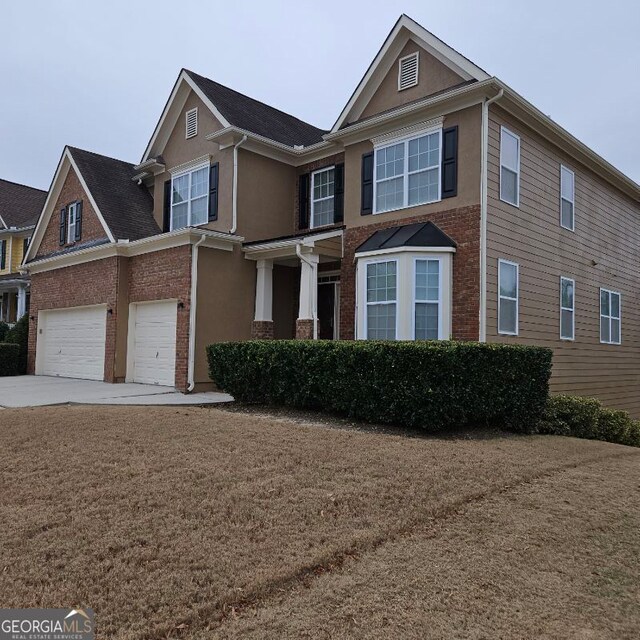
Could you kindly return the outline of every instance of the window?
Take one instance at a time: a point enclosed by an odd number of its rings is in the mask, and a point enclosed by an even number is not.
[[[188,139],[197,135],[198,127],[198,111],[197,107],[187,111],[185,115],[186,138]]]
[[[4,270],[7,265],[7,240],[0,240],[0,270]]]
[[[172,177],[171,216],[171,230],[204,224],[208,221],[209,165],[195,169],[183,174]]]
[[[67,243],[70,244],[75,242],[76,237],[76,233],[77,213],[78,203],[76,202],[69,205],[67,209]]]
[[[334,220],[335,171],[334,167],[318,170],[312,174],[312,192],[311,215],[311,228],[333,224]]]
[[[574,340],[575,334],[575,280],[561,276],[560,283],[560,337],[564,340]]]
[[[419,53],[417,50],[416,52],[404,57],[399,60],[398,77],[398,89],[399,91],[418,85]]]
[[[621,344],[621,295],[622,294],[601,288],[600,293],[600,342],[610,344]]]
[[[26,256],[28,250],[29,244],[29,238],[24,238],[23,241],[23,256]]]
[[[397,264],[395,260],[380,262],[367,263],[366,280],[366,339],[389,339],[394,340],[396,336],[397,282],[396,284]]]
[[[375,154],[375,213],[379,213],[440,200],[441,194],[440,178],[441,174],[441,143],[442,129],[376,149]]]
[[[501,127],[500,152],[500,199],[515,206],[519,206],[519,188],[520,166],[520,138],[503,127]]]
[[[512,335],[518,335],[518,308],[519,286],[519,266],[515,263],[510,262],[503,260],[499,260],[498,272],[498,286],[499,290],[498,303],[498,331],[501,334]]]
[[[414,339],[419,340],[438,340],[440,335],[440,259],[416,259],[415,264]]]
[[[575,179],[574,172],[561,165],[560,209],[560,214],[561,218],[560,222],[562,227],[569,230],[574,231],[574,210],[575,188]]]

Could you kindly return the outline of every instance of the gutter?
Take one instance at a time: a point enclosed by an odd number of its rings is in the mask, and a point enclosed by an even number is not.
[[[503,97],[505,89],[501,89],[495,96],[482,102],[481,151],[481,174],[480,197],[480,292],[479,319],[479,342],[486,342],[486,318],[487,296],[487,228],[488,206],[488,188],[487,184],[488,174],[488,140],[489,106]]]
[[[296,243],[296,254],[300,260],[306,263],[311,268],[314,275],[314,280],[316,283],[315,291],[311,291],[312,299],[313,339],[318,340],[318,327],[317,304],[317,264],[314,263],[308,260],[301,251],[302,243]]]
[[[233,154],[233,182],[232,221],[232,227],[229,231],[230,234],[235,234],[237,227],[237,190],[238,174],[238,149],[247,141],[248,137],[246,133],[241,140],[234,145]]]
[[[189,325],[189,339],[188,362],[188,382],[187,393],[192,392],[195,386],[195,350],[196,330],[197,292],[198,268],[198,259],[199,247],[205,240],[207,236],[203,235],[194,245],[192,251],[191,278],[190,306]]]

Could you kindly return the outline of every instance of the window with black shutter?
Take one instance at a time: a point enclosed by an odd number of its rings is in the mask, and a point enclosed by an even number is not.
[[[6,268],[7,248],[7,240],[3,240],[1,241],[0,242],[0,270],[4,270]]]
[[[75,202],[75,225],[74,238],[76,242],[81,240],[82,232],[82,211],[83,205],[82,201]]]
[[[310,173],[299,175],[299,186],[298,210],[299,230],[307,229],[309,227],[310,181]]]
[[[66,244],[67,236],[67,230],[66,226],[67,218],[67,208],[63,207],[60,211],[59,232],[59,243],[62,247],[62,245]]]
[[[164,184],[163,207],[163,232],[169,232],[171,228],[171,180],[167,180]]]
[[[334,223],[342,223],[344,219],[344,163],[336,164],[334,179],[335,183],[334,192]]]
[[[457,167],[458,145],[458,126],[443,130],[442,159],[442,185],[441,198],[447,198],[457,196]]]
[[[209,189],[208,218],[209,222],[217,220],[218,216],[218,194],[219,172],[219,163],[214,163],[210,168]]]
[[[362,155],[361,184],[361,215],[368,215],[373,213],[373,180],[374,158],[374,153],[370,152]]]

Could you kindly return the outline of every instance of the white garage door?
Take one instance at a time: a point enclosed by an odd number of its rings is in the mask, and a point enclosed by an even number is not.
[[[39,315],[37,351],[36,373],[43,375],[98,380],[104,380],[106,325],[106,307],[101,305],[96,307],[88,307],[41,311]]]
[[[175,382],[177,306],[176,301],[164,301],[162,302],[132,304],[130,311],[131,316],[129,343],[129,372],[128,379],[134,382],[169,386],[173,387]]]

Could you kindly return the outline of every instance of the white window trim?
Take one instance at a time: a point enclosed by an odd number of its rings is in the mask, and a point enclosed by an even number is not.
[[[620,292],[615,291],[604,288],[601,287],[599,291],[598,306],[600,323],[598,329],[601,344],[620,345],[622,344],[622,296]],[[605,315],[602,314],[601,305],[601,298],[602,292],[606,292],[610,295],[617,295],[619,298],[619,316]],[[615,342],[611,340],[611,322],[612,318],[618,320],[620,325],[619,334],[619,340]],[[609,322],[609,331],[610,341],[603,341],[601,329],[603,318],[608,318]],[[611,301],[608,308],[611,313]]]
[[[67,210],[67,244],[71,244],[75,242],[76,217],[77,207],[77,201],[68,205]],[[72,211],[73,213],[73,224],[72,221]]]
[[[560,226],[572,232],[575,232],[575,172],[562,164],[560,166],[560,197],[559,201],[560,205]],[[572,178],[573,187],[571,200],[564,198],[562,194],[563,178],[563,170],[571,174]],[[567,226],[562,223],[562,200],[566,200],[572,204],[572,226]]]
[[[395,332],[393,340],[398,340],[398,328],[399,306],[398,300],[399,286],[399,267],[398,260],[393,258],[380,258],[382,259],[368,260],[364,265],[365,274],[364,279],[365,285],[363,295],[364,293],[364,339],[368,339],[368,307],[371,306],[394,304],[396,305],[395,321]],[[374,264],[387,263],[390,262],[394,262],[396,266],[396,293],[395,300],[389,301],[369,302],[367,299],[367,291],[366,287],[368,266]]]
[[[503,259],[499,259],[498,264],[498,281],[497,285],[498,301],[498,311],[497,316],[498,334],[515,336],[519,335],[519,296],[520,292],[519,283],[519,264],[514,262]],[[516,304],[516,323],[515,332],[502,331],[500,328],[500,321],[501,301],[503,298],[507,300],[515,300]],[[500,292],[501,270],[503,264],[505,265],[514,266],[516,269],[516,297],[502,296]]]
[[[559,325],[560,339],[563,341],[575,341],[575,279],[562,276],[560,278],[560,312]],[[573,296],[572,302],[574,304],[571,308],[563,306],[562,297],[562,287],[565,280],[572,284]],[[562,311],[571,311],[572,317],[571,337],[562,336]]]
[[[436,301],[422,300],[417,300],[416,295],[417,269],[417,261],[437,261],[439,265],[438,296],[437,304],[438,306],[438,340],[444,340],[448,338],[444,333],[443,300],[443,261],[441,257],[427,255],[413,257],[412,268],[412,317],[411,321],[412,327],[411,331],[412,339],[416,341],[416,328],[415,324],[416,310],[416,304],[421,303],[433,304]]]
[[[186,175],[189,175],[197,171],[205,168],[210,170],[210,164],[206,163],[198,166],[194,166],[188,169],[175,173],[171,173],[171,192],[170,215],[170,231],[174,231],[174,220],[173,209],[174,205],[173,198],[173,181],[176,179]],[[191,223],[191,208],[192,198],[190,197],[191,187],[191,177],[189,183],[189,197],[187,201],[188,204],[187,225],[179,228],[187,228],[193,226]],[[210,176],[208,173],[207,178],[207,190],[206,194],[207,204],[207,212],[209,206]],[[206,221],[194,226],[201,226],[208,223],[208,215]]]
[[[324,167],[312,172],[311,177],[310,194],[311,198],[310,223],[309,229],[314,229],[333,225],[335,220],[335,165]],[[314,190],[315,176],[321,173],[334,169],[334,195],[316,200],[313,198]],[[333,198],[334,202],[334,221],[321,225],[315,225],[314,221],[315,207],[315,202],[325,201]]]
[[[512,206],[519,208],[520,204],[520,187],[521,165],[521,140],[519,136],[504,126],[501,126],[500,135],[500,165],[499,182],[500,200]],[[503,198],[502,189],[503,184],[502,177],[502,170],[503,166],[510,171],[514,171],[514,168],[503,165],[502,158],[502,138],[505,132],[515,138],[516,138],[518,147],[517,160],[517,167],[516,171],[517,175],[516,186],[516,204]]]
[[[190,109],[185,112],[185,138],[188,139],[197,136],[198,130],[198,107],[193,107],[195,108]],[[189,119],[192,114],[195,114],[195,129],[194,133],[190,134],[189,131]]]
[[[420,62],[419,55],[419,50],[405,56],[404,56],[398,60],[398,91],[402,91],[416,86],[419,84],[419,66]],[[403,61],[407,60],[415,57],[416,61],[416,77],[414,82],[403,87],[401,84],[402,70],[402,65]]]
[[[442,199],[441,195],[442,189],[442,136],[443,128],[441,125],[429,128],[393,139],[388,139],[382,144],[374,145],[373,172],[373,214],[376,215],[389,213],[409,208],[417,207],[440,202]],[[424,136],[432,134],[437,132],[439,134],[438,175],[438,192],[437,199],[421,203],[408,205],[409,183],[409,175],[434,169],[436,166],[408,173],[408,148],[409,142]],[[399,207],[382,211],[377,211],[377,153],[384,149],[398,145],[403,143],[404,151],[403,174],[385,179],[384,181],[395,179],[403,177],[403,204]]]

